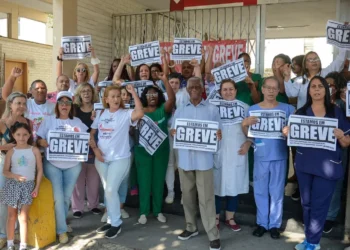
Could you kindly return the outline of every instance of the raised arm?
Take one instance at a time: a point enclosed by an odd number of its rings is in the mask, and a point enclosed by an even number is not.
[[[6,80],[4,85],[2,89],[2,98],[6,101],[8,96],[12,93],[16,79],[21,76],[23,72],[22,71],[20,68],[14,67],[12,70],[10,75],[7,80]]]
[[[169,73],[169,67],[166,57],[166,52],[163,47],[161,50],[161,57],[162,63],[163,73],[167,76]]]
[[[57,77],[61,76],[63,73],[63,47],[60,47],[58,55],[58,58],[56,66],[56,73]]]
[[[213,59],[214,47],[212,46],[208,46],[208,56],[207,60],[205,64],[205,73],[211,73],[211,71],[213,68]]]
[[[93,70],[92,79],[94,84],[96,85],[97,81],[98,83],[99,72],[100,74],[99,65],[100,61],[99,60],[96,56],[95,51],[93,47],[89,45],[89,51],[91,51],[91,62],[93,66]]]
[[[194,68],[194,76],[197,77],[201,78],[202,80],[201,67],[197,60],[196,59],[192,59],[190,62],[190,63]]]
[[[165,104],[165,111],[168,113],[172,113],[173,110],[175,105],[175,95],[168,81],[167,76],[163,73],[159,73],[157,74],[160,80],[162,80],[166,89],[166,94],[167,92],[168,99]]]
[[[120,63],[119,63],[117,68],[114,74],[113,79],[113,83],[116,83],[121,80],[121,79],[122,72],[125,65],[130,64],[130,58],[131,60],[130,54],[126,54],[128,55],[122,56]],[[122,79],[123,80],[125,80],[126,79]]]
[[[135,107],[132,113],[132,117],[131,118],[132,122],[134,122],[142,118],[144,115],[143,107],[139,97],[138,96],[134,89],[133,85],[130,84],[126,86],[126,90],[131,94],[134,100],[135,106]]]

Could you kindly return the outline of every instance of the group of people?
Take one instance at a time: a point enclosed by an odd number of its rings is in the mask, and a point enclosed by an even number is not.
[[[314,117],[325,117],[338,119],[338,128],[334,129],[334,135],[337,140],[336,151],[303,147],[296,148],[294,166],[299,185],[305,230],[305,240],[294,248],[298,250],[309,250],[320,249],[320,241],[327,217],[331,212],[334,220],[340,205],[340,196],[348,153],[350,124],[345,115],[346,80],[342,73],[349,51],[340,50],[338,57],[327,68],[322,69],[320,59],[315,51],[291,59],[285,54],[276,55],[272,63],[273,75],[264,79],[261,75],[250,72],[251,60],[249,54],[243,53],[238,57],[243,59],[248,75],[244,81],[235,82],[231,79],[223,79],[218,90],[220,98],[228,102],[239,100],[244,104],[245,119],[235,124],[222,124],[218,108],[206,100],[212,91],[216,91],[214,79],[210,72],[213,67],[218,67],[220,63],[213,65],[213,47],[208,47],[208,58],[203,57],[200,63],[195,60],[182,62],[182,72],[176,72],[174,63],[167,52],[162,51],[162,64],[141,64],[135,70],[130,65],[129,54],[113,61],[108,76],[104,79],[114,82],[98,95],[99,61],[91,46],[93,71],[90,77],[89,66],[79,62],[74,69],[72,79],[62,73],[63,49],[58,52],[56,91],[48,94],[46,84],[40,79],[30,85],[31,99],[19,92],[12,92],[16,79],[21,76],[21,69],[14,68],[2,89],[2,96],[6,103],[6,108],[0,123],[1,154],[0,199],[0,249],[7,243],[9,250],[14,249],[15,226],[18,215],[20,231],[20,250],[27,249],[27,227],[30,204],[38,196],[43,175],[50,180],[53,190],[56,225],[56,231],[60,243],[68,243],[68,233],[73,230],[67,223],[68,212],[71,206],[74,218],[82,218],[86,194],[88,202],[88,209],[95,214],[100,214],[98,189],[101,180],[104,190],[106,210],[102,219],[103,225],[96,230],[107,238],[115,238],[121,231],[122,219],[129,217],[124,205],[129,187],[132,194],[139,194],[139,223],[146,225],[152,202],[152,212],[159,222],[166,223],[166,218],[162,212],[164,182],[168,188],[165,203],[171,204],[174,200],[175,169],[179,171],[186,225],[185,230],[177,237],[182,241],[198,235],[197,218],[197,206],[198,202],[202,222],[209,239],[211,250],[221,249],[220,236],[220,213],[225,199],[225,225],[234,231],[242,230],[235,220],[235,214],[239,205],[238,196],[249,192],[249,181],[253,183],[257,214],[257,228],[253,231],[253,236],[262,237],[268,230],[273,240],[280,237],[279,229],[282,223],[284,190],[288,168],[289,149],[285,139],[248,138],[248,127],[259,123],[259,118],[249,114],[253,111],[275,110],[285,112],[287,118],[293,114]],[[218,122],[219,128],[216,132],[216,137],[220,144],[216,153],[194,150],[173,148],[173,141],[176,134],[175,122],[178,118]],[[46,148],[50,145],[48,134],[52,131],[90,132],[88,162],[48,160]],[[168,136],[152,155],[138,142],[142,118],[147,116]],[[138,80],[149,80],[154,84],[146,87],[139,97],[131,82]],[[102,102],[104,110],[93,111],[96,102]],[[287,138],[290,127],[285,126],[282,132]],[[291,78],[292,70],[296,78]]]

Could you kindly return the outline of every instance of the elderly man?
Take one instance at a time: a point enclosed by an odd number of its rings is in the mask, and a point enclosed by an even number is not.
[[[56,86],[57,90],[53,92],[48,93],[47,96],[47,100],[52,103],[56,103],[57,95],[58,92],[63,91],[68,91],[70,87],[69,78],[68,76],[61,74],[63,75],[58,76],[56,80]]]
[[[216,226],[216,217],[213,178],[213,163],[214,155],[210,152],[199,151],[183,149],[178,149],[179,159],[179,170],[181,182],[184,212],[185,212],[186,228],[178,237],[181,240],[187,240],[194,236],[198,235],[196,219],[197,205],[196,194],[198,191],[199,206],[203,225],[208,235],[211,250],[221,250],[218,228]],[[190,119],[211,121],[220,122],[220,116],[217,107],[202,100],[203,85],[201,79],[197,77],[190,77],[187,83],[187,90],[191,100],[186,104],[181,106],[176,110],[173,121],[171,133],[173,136],[176,132],[174,128],[176,119]],[[219,129],[217,133],[217,138],[221,140],[221,132]]]

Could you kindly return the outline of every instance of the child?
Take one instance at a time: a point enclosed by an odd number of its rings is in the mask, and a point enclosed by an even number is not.
[[[42,160],[40,152],[38,148],[31,146],[33,139],[30,127],[26,124],[17,122],[11,127],[11,135],[16,142],[16,146],[7,152],[4,165],[3,174],[7,179],[4,187],[0,192],[0,202],[8,206],[7,235],[8,243],[7,241],[8,250],[14,250],[14,237],[15,225],[19,211],[20,235],[20,250],[27,250],[27,224],[29,211],[33,198],[37,197],[41,180],[43,175]]]

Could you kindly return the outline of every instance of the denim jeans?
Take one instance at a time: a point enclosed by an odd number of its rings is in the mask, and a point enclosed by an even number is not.
[[[66,220],[68,213],[72,195],[76,183],[81,171],[81,163],[79,163],[75,166],[71,168],[66,169],[62,169],[55,166],[45,159],[44,160],[44,173],[46,177],[50,180],[52,185],[54,197],[55,210],[56,226],[56,233],[58,234],[67,233],[67,227]]]
[[[7,215],[8,212],[7,205],[2,205],[4,204],[0,203],[0,238],[4,238],[8,237],[6,235]],[[4,187],[6,179],[3,175],[2,173],[3,171],[5,155],[1,154],[1,151],[0,154],[0,189],[2,189]]]
[[[100,176],[101,180],[105,193],[107,212],[108,217],[107,222],[108,223],[115,227],[117,227],[122,224],[120,208],[120,199],[118,193],[120,187],[124,179],[128,176],[130,168],[130,157],[126,158],[108,162],[101,162],[95,158],[95,165],[98,172]]]

